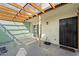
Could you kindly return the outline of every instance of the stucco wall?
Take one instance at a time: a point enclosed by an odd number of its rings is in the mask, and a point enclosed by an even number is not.
[[[50,11],[42,15],[41,14],[42,22],[42,34],[43,34],[48,37],[48,41],[50,41],[50,42],[55,44],[59,44],[59,19],[67,18],[70,17],[77,16],[77,14],[76,13],[79,6],[79,4],[68,4],[66,5],[65,5],[56,9]],[[38,17],[36,17],[34,18],[29,20],[29,22],[31,22],[33,24],[37,24],[38,22]],[[48,25],[46,25],[46,22],[48,22]]]

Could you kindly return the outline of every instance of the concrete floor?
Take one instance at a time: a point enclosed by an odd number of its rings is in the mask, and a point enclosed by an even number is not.
[[[18,52],[19,48],[25,48],[27,53],[27,56],[79,56],[79,52],[76,52],[76,53],[66,50],[59,48],[59,46],[53,44],[49,46],[45,45],[44,45],[42,42],[41,47],[39,47],[38,42],[35,42],[28,45],[25,45],[23,44],[19,46],[14,44],[16,43],[12,42],[6,45],[8,50],[8,53],[3,55],[4,56],[16,56],[17,52]]]

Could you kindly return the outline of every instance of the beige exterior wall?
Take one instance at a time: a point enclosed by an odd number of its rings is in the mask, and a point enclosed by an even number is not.
[[[48,41],[50,41],[50,42],[58,45],[59,43],[59,19],[67,18],[70,17],[77,16],[76,12],[79,6],[79,4],[67,4],[67,5],[60,7],[54,10],[52,10],[46,13],[41,16],[42,18],[42,34],[48,37]],[[35,17],[35,18],[28,20],[34,24],[37,24],[38,22],[38,17]],[[48,25],[46,25],[46,22],[48,22]]]

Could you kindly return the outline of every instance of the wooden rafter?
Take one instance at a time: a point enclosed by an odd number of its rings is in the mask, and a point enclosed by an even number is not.
[[[53,3],[49,3],[52,8],[55,9],[55,4]]]
[[[0,15],[0,19],[5,19],[6,20],[7,19],[11,21],[13,20],[11,20],[12,18],[11,17],[3,16]],[[17,19],[20,20],[22,19]]]
[[[0,16],[0,20],[3,20],[12,21],[11,19],[13,18],[9,17]],[[25,21],[21,19],[16,19],[13,21],[23,22]]]
[[[11,13],[16,13],[16,14],[20,11],[15,10],[11,8],[5,7],[7,6],[0,5],[0,10],[7,11]],[[12,21],[12,17],[11,17],[5,16],[7,17],[3,16],[2,17],[3,12],[0,17],[0,19],[8,20]],[[24,17],[26,16],[30,17],[27,19],[31,19],[31,16],[27,14],[23,13],[25,12],[20,12],[19,16],[20,15],[23,15]],[[15,20],[14,18],[14,21],[18,21],[19,23],[19,21],[24,22],[24,19],[18,18],[18,16]],[[55,6],[55,8],[57,8],[66,4],[68,3],[62,3]],[[53,7],[51,8],[46,10],[45,9],[45,13],[53,9],[52,8],[54,9],[54,7]],[[40,8],[38,7],[40,6],[36,7],[36,5],[34,6],[33,7],[39,10],[38,8]],[[40,9],[41,13],[37,14],[39,15],[43,14],[43,13]],[[29,3],[31,6],[35,4],[33,3]],[[35,17],[36,17],[36,15],[32,16]],[[52,3],[51,2],[51,4],[52,4]],[[5,13],[4,12],[4,14],[5,14]],[[6,14],[7,14],[7,13],[6,12]]]
[[[29,3],[29,4],[38,10],[44,13],[45,13],[43,9],[39,6],[34,3]]]
[[[8,11],[17,13],[18,11],[12,9],[4,6],[2,5],[0,5],[0,8]]]
[[[11,15],[15,16],[17,14],[10,13],[12,12],[8,12],[1,10],[0,9],[0,14]],[[27,18],[29,17],[23,15],[19,15],[18,17]]]
[[[37,15],[37,13],[29,8],[22,8],[24,7],[16,3],[8,3],[11,5],[23,10],[32,14]]]
[[[13,18],[15,15],[11,15],[1,14],[0,12],[0,16],[5,16]],[[24,19],[26,18],[19,17],[15,17],[20,19]]]
[[[67,4],[69,3],[61,3],[57,5],[56,4],[55,8],[58,8]],[[45,13],[51,10],[52,10],[52,8],[48,8],[50,9],[45,10]],[[44,13],[41,12],[39,13],[38,14],[38,15],[42,15]],[[35,17],[37,16],[33,16],[33,19]],[[31,19],[32,19],[32,18],[28,18]]]
[[[0,16],[4,17],[13,18],[15,16],[9,16],[2,14],[0,14]],[[25,18],[17,17],[15,18],[25,20]]]
[[[11,19],[13,18],[8,18],[4,17],[6,18],[1,17],[0,20],[12,21]],[[24,20],[20,20],[16,19],[13,21],[18,22],[24,22]]]
[[[13,20],[19,15],[17,14],[21,14],[19,13],[23,10],[21,9],[20,8],[19,12],[14,16],[12,20]],[[24,9],[27,4],[26,3],[23,7],[23,9]]]
[[[13,21],[9,18],[2,18],[1,16],[0,20],[11,21]],[[14,22],[19,22],[23,23],[25,21],[21,20],[16,20],[18,19],[14,20]]]
[[[2,5],[0,5],[0,8],[7,11],[17,13],[19,12],[15,10],[4,6]],[[32,17],[30,15],[20,12],[20,14],[25,16]]]

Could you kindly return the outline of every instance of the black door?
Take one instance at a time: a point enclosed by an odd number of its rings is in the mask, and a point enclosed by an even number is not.
[[[78,38],[78,34],[77,27],[78,29],[77,22],[77,17],[73,17],[69,18],[61,19],[59,22],[60,27],[58,28],[60,28],[59,31],[59,35],[60,39],[59,37],[59,42],[61,45],[70,46],[68,47],[78,48],[77,45],[78,41],[77,43]]]

